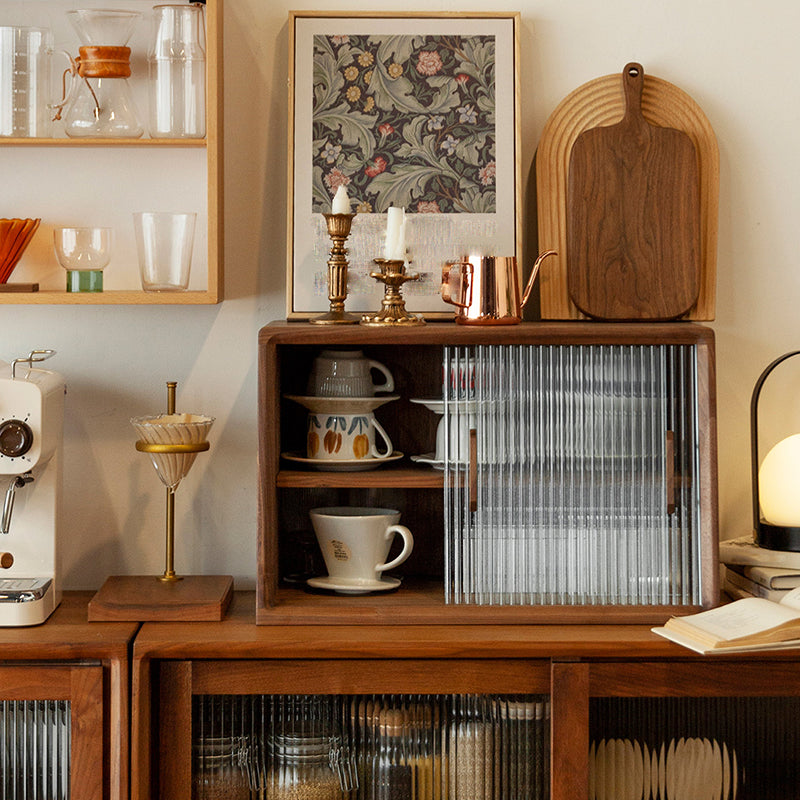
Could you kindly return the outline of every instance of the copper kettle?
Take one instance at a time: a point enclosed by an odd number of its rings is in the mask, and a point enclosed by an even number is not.
[[[472,256],[448,263],[443,267],[441,293],[444,301],[456,306],[455,318],[457,323],[480,325],[516,324],[521,322],[523,308],[528,300],[542,261],[550,255],[556,255],[556,251],[546,251],[537,258],[534,264],[524,292],[520,300],[519,274],[516,257]],[[460,297],[454,298],[453,285],[460,282],[460,289],[455,289]],[[455,279],[458,274],[460,281]]]

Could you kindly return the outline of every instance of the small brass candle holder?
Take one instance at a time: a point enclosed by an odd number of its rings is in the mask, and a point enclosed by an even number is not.
[[[328,297],[330,305],[329,311],[310,320],[313,324],[353,324],[359,321],[358,316],[344,311],[344,305],[347,294],[347,281],[348,261],[346,257],[347,251],[344,244],[350,233],[354,213],[341,213],[337,214],[325,213],[325,217],[328,233],[333,243],[328,261]]]
[[[405,301],[402,296],[401,287],[406,281],[419,280],[419,273],[406,273],[404,260],[376,258],[374,262],[380,267],[380,271],[371,271],[369,276],[385,284],[385,292],[381,304],[381,311],[375,314],[366,314],[362,315],[360,324],[368,326],[408,326],[425,324],[425,320],[418,316],[407,312],[405,308]]]

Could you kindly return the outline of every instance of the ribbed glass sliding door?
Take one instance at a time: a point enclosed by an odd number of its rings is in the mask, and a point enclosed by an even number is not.
[[[198,695],[193,698],[193,800],[265,798],[307,798],[311,800],[544,800],[549,796],[549,699],[542,695],[485,695],[373,694],[348,696],[300,695]]]
[[[691,345],[523,345],[444,348],[445,401],[445,598],[452,604],[509,605],[558,604],[680,605],[700,603],[700,485],[696,347]]]

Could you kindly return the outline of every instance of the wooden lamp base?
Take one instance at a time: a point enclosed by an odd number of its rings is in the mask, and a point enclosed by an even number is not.
[[[233,578],[229,576],[188,575],[173,581],[164,581],[155,576],[110,576],[88,604],[88,621],[217,621],[222,620],[232,597]]]

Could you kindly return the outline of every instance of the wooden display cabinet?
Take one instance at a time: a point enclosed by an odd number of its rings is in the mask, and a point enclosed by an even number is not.
[[[141,138],[67,138],[59,123],[54,123],[53,138],[0,138],[0,172],[13,191],[6,199],[6,215],[41,219],[42,223],[8,282],[40,284],[38,292],[0,291],[0,304],[211,304],[223,300],[223,120],[222,0],[209,0],[205,5],[206,45],[206,136],[202,139],[155,139],[147,135],[147,49],[152,33],[151,11],[153,3],[148,0],[109,0],[103,8],[137,11],[143,13],[131,40],[131,90],[145,133]],[[132,212],[171,210],[197,211],[197,216],[189,290],[184,292],[143,292],[140,282]],[[66,277],[53,252],[52,227],[63,226],[111,226],[114,230],[110,265],[105,270],[103,292],[64,292]],[[79,42],[64,13],[74,6],[60,0],[44,0],[28,8],[29,19],[20,19],[14,24],[48,26],[53,32],[57,50],[64,49],[76,55]],[[60,52],[53,54],[60,67]]]
[[[694,324],[678,323],[640,325],[562,322],[483,327],[438,323],[402,330],[365,328],[357,325],[324,326],[296,323],[272,323],[259,333],[259,486],[257,624],[459,623],[624,622],[662,621],[677,610],[683,613],[716,604],[718,596],[717,553],[715,394],[713,331]],[[696,348],[696,418],[691,423],[703,432],[698,438],[698,470],[690,479],[677,469],[666,478],[684,486],[690,482],[697,496],[691,513],[698,526],[696,564],[703,597],[696,603],[631,606],[607,604],[470,605],[445,603],[444,507],[445,478],[442,472],[410,461],[407,456],[433,450],[437,420],[426,408],[410,402],[411,398],[441,397],[444,348],[453,347],[528,345],[584,346],[600,344],[623,348],[630,345],[659,346],[668,343]],[[386,365],[395,377],[397,399],[376,412],[404,459],[371,471],[341,472],[298,469],[280,456],[285,452],[305,452],[306,410],[284,395],[304,395],[313,358],[324,348],[362,349],[367,356]],[[404,580],[397,593],[356,597],[305,592],[302,581],[286,581],[316,554],[307,511],[314,506],[355,505],[398,508],[416,540],[413,554],[398,570]]]
[[[597,767],[591,762],[592,742],[601,737],[634,740],[640,728],[624,721],[613,728],[595,704],[599,701],[676,701],[686,704],[697,721],[692,733],[675,723],[675,717],[654,712],[646,718],[665,743],[690,735],[711,740],[724,729],[739,737],[726,743],[737,750],[738,794],[729,789],[726,797],[788,800],[796,795],[785,781],[792,776],[800,742],[800,720],[793,710],[800,701],[800,650],[702,658],[660,637],[642,625],[480,625],[256,626],[252,593],[237,593],[227,618],[219,623],[145,623],[135,641],[133,669],[133,800],[188,797],[192,774],[192,698],[198,695],[418,693],[534,693],[550,696],[550,758],[549,783],[551,800],[583,800],[629,796],[620,789],[596,787]],[[775,703],[789,708],[780,721]],[[738,712],[743,701],[749,713],[745,719]],[[702,796],[696,789],[678,797]],[[450,796],[448,800],[477,800]]]
[[[40,626],[23,628],[0,628],[0,701],[63,701],[70,706],[69,778],[71,797],[83,800],[126,800],[129,794],[129,648],[138,627],[136,623],[87,623],[87,606],[91,593],[66,592],[60,605],[46,623]],[[7,759],[14,755],[6,751]]]

